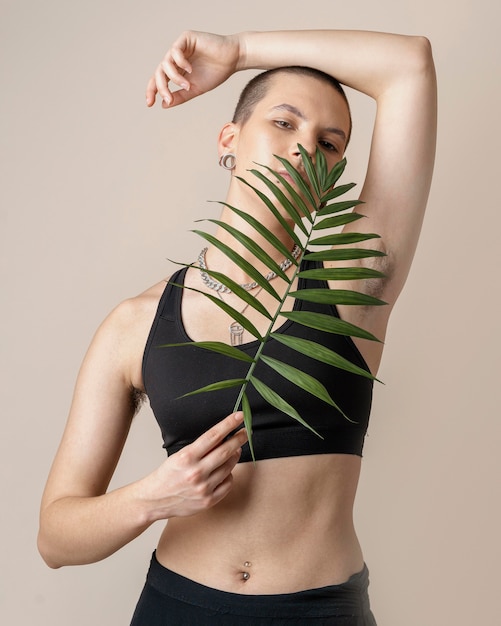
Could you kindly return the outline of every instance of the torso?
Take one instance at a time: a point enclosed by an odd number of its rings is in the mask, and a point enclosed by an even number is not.
[[[157,559],[165,566],[180,574],[205,585],[231,592],[254,594],[283,593],[341,583],[363,568],[363,557],[353,526],[352,513],[361,464],[360,457],[350,454],[326,454],[264,460],[256,463],[239,464],[233,471],[234,481],[231,493],[216,506],[202,514],[190,517],[170,519],[162,535],[157,550]],[[203,308],[209,306],[207,298],[186,290],[183,296],[183,322],[189,336],[195,340],[208,339],[228,341],[227,319]],[[142,389],[141,366],[144,345],[166,282],[161,282],[140,296],[142,315],[138,318],[141,328],[134,343],[131,376],[135,388]],[[360,317],[364,318],[366,328],[383,338],[386,321],[380,312],[371,319],[366,312],[353,312],[346,308],[339,313],[349,321],[361,323]],[[377,372],[382,347],[363,340],[356,343],[373,373]],[[194,277],[189,271],[185,282],[189,286]]]

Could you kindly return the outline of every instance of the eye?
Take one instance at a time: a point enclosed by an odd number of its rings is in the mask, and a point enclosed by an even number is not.
[[[292,129],[292,125],[288,122],[284,120],[275,120],[275,124],[281,128],[288,129]]]
[[[333,144],[329,142],[324,140],[320,140],[319,143],[323,148],[329,151],[333,151],[337,152],[338,151],[337,147]]]

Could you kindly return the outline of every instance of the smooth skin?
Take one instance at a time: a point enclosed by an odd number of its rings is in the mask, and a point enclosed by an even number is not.
[[[240,413],[228,416],[181,451],[167,458],[155,471],[129,485],[107,492],[108,486],[121,453],[135,409],[135,390],[144,391],[140,367],[146,340],[165,281],[118,306],[97,331],[79,373],[69,419],[46,486],[41,509],[39,548],[49,567],[95,562],[113,553],[158,520],[168,520],[157,549],[157,559],[167,567],[198,582],[223,590],[244,593],[284,593],[341,582],[362,568],[363,558],[353,525],[352,514],[361,461],[356,455],[331,454],[276,459],[236,465],[247,434],[242,429],[230,439],[225,438],[243,421]],[[379,246],[388,256],[370,261],[371,266],[386,272],[385,280],[330,285],[377,294],[389,304],[385,307],[339,307],[341,317],[384,338],[389,315],[406,279],[416,247],[431,182],[436,136],[436,83],[430,44],[425,38],[358,31],[251,32],[225,36],[188,31],[174,42],[148,84],[145,102],[152,107],[158,97],[167,110],[215,88],[239,70],[297,65],[317,67],[375,100],[377,109],[367,175],[360,195],[366,219],[357,221],[354,230],[380,233]],[[343,157],[348,129],[347,107],[332,87],[313,78],[278,74],[245,124],[226,123],[219,136],[218,153],[235,152],[237,165],[231,176],[226,201],[251,213],[289,243],[254,196],[236,178],[257,162],[277,168],[273,153],[299,164],[298,143],[313,155],[317,146],[324,152],[330,167]],[[190,338],[228,341],[228,317],[201,295],[188,291],[183,293],[182,312],[184,326]],[[243,283],[248,279],[214,248],[208,249],[207,264]],[[375,375],[381,358],[382,345],[356,339],[357,346]],[[242,229],[247,228],[225,209],[220,219]],[[188,270],[186,285],[202,287],[196,270]],[[264,329],[265,321],[253,312],[248,313],[258,327]],[[273,304],[263,293],[259,297],[271,311]],[[275,278],[274,286],[283,292],[286,284]],[[236,307],[240,306],[234,293],[226,299]],[[229,242],[226,231],[218,230],[218,237]],[[241,575],[245,566],[251,575],[246,581]]]

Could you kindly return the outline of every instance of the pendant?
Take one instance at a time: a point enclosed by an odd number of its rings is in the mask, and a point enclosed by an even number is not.
[[[232,346],[237,346],[242,344],[242,337],[244,329],[241,325],[234,321],[229,327],[230,333],[230,340]]]

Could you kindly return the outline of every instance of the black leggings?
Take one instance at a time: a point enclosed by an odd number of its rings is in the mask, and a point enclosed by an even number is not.
[[[313,626],[377,626],[370,608],[367,589],[369,582],[367,567],[344,583],[295,593],[267,595],[250,595],[225,592],[202,585],[175,573],[162,566],[153,554],[145,586],[138,603],[130,626],[259,626],[300,625],[309,624]]]

